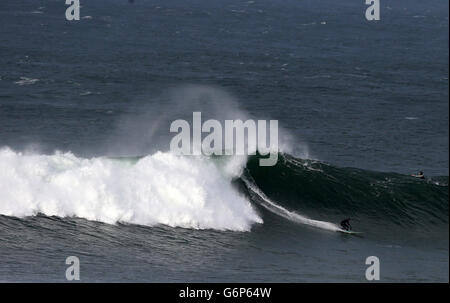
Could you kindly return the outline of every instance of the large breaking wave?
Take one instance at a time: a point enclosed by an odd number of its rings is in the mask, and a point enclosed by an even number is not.
[[[222,171],[212,162],[204,158],[178,157],[168,153],[158,153],[131,161],[121,161],[104,158],[83,159],[69,153],[57,153],[53,155],[27,155],[3,148],[0,152],[0,214],[21,217],[34,215],[40,213],[50,216],[74,216],[107,223],[125,222],[152,226],[158,224],[190,228],[246,231],[250,229],[251,224],[263,222],[247,199],[233,188],[228,175]]]
[[[345,216],[373,218],[378,222],[390,221],[403,226],[448,223],[449,213],[448,177],[419,180],[400,174],[376,172],[350,168],[339,168],[322,162],[300,159],[281,153],[278,162],[274,167],[259,167],[259,156],[243,157],[182,157],[167,153],[158,152],[148,156],[132,158],[113,158],[99,157],[89,159],[78,157],[71,153],[57,153],[50,155],[20,153],[4,147],[0,152],[0,215],[20,217],[31,216],[41,213],[48,216],[77,217],[113,224],[119,222],[152,226],[160,224],[176,227],[241,231],[249,231],[254,224],[262,223],[264,214],[257,209],[273,212],[281,219],[337,232],[340,227],[328,221]]]

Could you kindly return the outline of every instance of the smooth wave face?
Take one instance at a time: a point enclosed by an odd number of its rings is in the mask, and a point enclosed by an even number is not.
[[[296,223],[312,226],[314,227],[332,231],[343,231],[340,227],[333,223],[316,220],[311,219],[294,211],[290,211],[271,200],[255,185],[253,181],[249,180],[249,176],[243,176],[242,179],[252,194],[256,195],[261,204],[264,208],[277,215]]]
[[[269,168],[259,166],[256,156],[248,160],[246,173],[252,181],[250,188],[264,193],[263,200],[276,201],[278,209],[282,208],[289,212],[304,213],[327,218],[337,215],[341,216],[366,217],[370,218],[382,225],[388,222],[407,227],[414,225],[423,227],[442,224],[448,224],[449,214],[449,198],[448,177],[434,177],[423,180],[400,174],[377,172],[351,168],[339,168],[322,162],[298,159],[284,153],[279,158],[277,165]]]
[[[71,153],[57,153],[53,155],[29,155],[16,152],[10,149],[1,149],[0,154],[0,214],[10,216],[23,217],[41,213],[48,216],[77,217],[108,223],[122,222],[152,226],[162,224],[174,227],[244,231],[248,231],[253,223],[262,223],[261,219],[246,198],[232,187],[227,171],[221,171],[214,163],[204,158],[180,157],[160,152],[132,161],[121,161],[104,158],[85,159],[77,157]]]

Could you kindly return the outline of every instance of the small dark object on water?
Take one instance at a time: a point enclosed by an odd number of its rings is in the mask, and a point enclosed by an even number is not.
[[[340,224],[343,230],[349,231],[353,228],[352,227],[349,222],[350,220],[350,218],[349,218],[342,220]]]

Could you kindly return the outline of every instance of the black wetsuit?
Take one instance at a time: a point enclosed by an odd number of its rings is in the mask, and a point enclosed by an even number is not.
[[[424,179],[425,179],[424,175],[422,171],[421,170],[418,174],[414,175],[413,176],[417,178]]]
[[[343,229],[348,231],[352,229],[352,228],[349,222],[350,220],[350,218],[347,219],[343,220],[342,220],[340,224],[342,228]]]

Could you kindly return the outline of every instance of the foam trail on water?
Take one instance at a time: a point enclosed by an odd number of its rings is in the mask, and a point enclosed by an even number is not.
[[[108,223],[124,222],[151,226],[159,224],[177,227],[242,231],[249,231],[253,223],[263,223],[250,203],[231,186],[231,177],[222,171],[209,159],[202,157],[181,157],[168,153],[159,152],[139,159],[134,163],[100,157],[90,159],[80,158],[70,153],[57,153],[53,155],[25,154],[19,153],[4,147],[0,152],[0,214],[19,217],[30,216],[38,213],[63,217],[72,216]]]
[[[290,211],[277,204],[272,201],[253,183],[248,180],[246,176],[242,176],[242,179],[245,183],[248,188],[259,197],[261,201],[260,205],[261,205],[273,213],[274,213],[289,220],[294,222],[311,226],[327,230],[336,231],[342,231],[342,229],[334,223],[316,220],[310,219],[306,217],[295,212]]]

